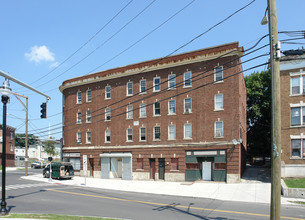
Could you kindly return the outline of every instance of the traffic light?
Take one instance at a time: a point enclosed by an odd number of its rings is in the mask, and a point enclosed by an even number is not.
[[[40,107],[41,107],[41,111],[39,112],[41,112],[41,116],[39,117],[44,118],[46,118],[46,103],[44,103],[46,102],[42,103]]]

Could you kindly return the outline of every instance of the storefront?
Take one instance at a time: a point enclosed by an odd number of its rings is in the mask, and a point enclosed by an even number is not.
[[[66,162],[71,162],[74,169],[77,175],[78,174],[79,174],[81,168],[80,153],[63,153],[63,161]]]
[[[120,178],[123,180],[132,180],[132,154],[123,152],[124,153],[106,153],[100,154],[101,162],[101,178],[104,179],[116,178]]]
[[[185,180],[188,181],[202,180],[209,181],[226,181],[226,169],[227,165],[226,160],[226,150],[201,150],[199,151],[186,151],[185,162],[186,160]]]

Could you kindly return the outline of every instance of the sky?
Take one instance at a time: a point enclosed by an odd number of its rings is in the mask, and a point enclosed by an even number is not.
[[[57,139],[61,138],[62,106],[62,95],[58,88],[65,80],[91,73],[167,56],[237,41],[246,49],[251,47],[262,37],[268,33],[268,25],[263,26],[260,24],[267,7],[267,0],[257,0],[222,23],[210,30],[215,25],[246,5],[253,0],[236,1],[216,0],[118,0],[111,1],[101,0],[43,0],[0,0],[1,14],[0,25],[1,29],[0,42],[0,70],[44,93],[52,98],[47,102],[47,119],[40,119],[40,105],[46,98],[13,82],[9,82],[13,92],[27,96],[29,101],[29,133],[42,138],[48,138],[48,131],[50,125],[51,135]],[[286,31],[305,30],[304,23],[305,0],[277,0],[278,31]],[[25,109],[17,98],[11,94],[10,102],[7,106],[7,125],[15,127],[17,133],[25,133]],[[269,56],[265,56],[242,65],[244,70],[267,62]],[[269,47],[264,48],[242,59],[243,62],[256,56],[268,53]],[[282,44],[281,50],[296,49],[300,48],[304,44]],[[255,71],[261,71],[266,69],[266,65],[249,71],[245,71],[243,75],[248,75]],[[268,37],[265,37],[256,48],[268,44]],[[279,40],[293,38],[280,33]],[[297,43],[305,43],[305,40],[296,40]],[[2,123],[3,112],[1,107],[0,114]],[[1,75],[0,84],[5,80]],[[20,98],[24,103],[26,99]]]

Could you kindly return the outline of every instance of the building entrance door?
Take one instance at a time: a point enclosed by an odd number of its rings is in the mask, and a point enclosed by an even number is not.
[[[160,179],[164,180],[165,172],[165,160],[164,158],[160,158],[158,159],[159,165],[159,179]]]
[[[90,176],[94,176],[94,158],[89,158],[90,170]]]
[[[149,160],[150,164],[150,179],[155,179],[155,159],[154,158],[150,158]]]
[[[207,181],[211,181],[211,168],[212,162],[202,162],[202,179]]]

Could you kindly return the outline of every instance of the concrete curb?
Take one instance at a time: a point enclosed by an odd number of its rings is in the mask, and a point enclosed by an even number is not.
[[[305,189],[301,188],[288,188],[284,180],[282,178],[281,180],[281,186],[282,192],[284,197],[288,197],[297,198],[305,199]]]

